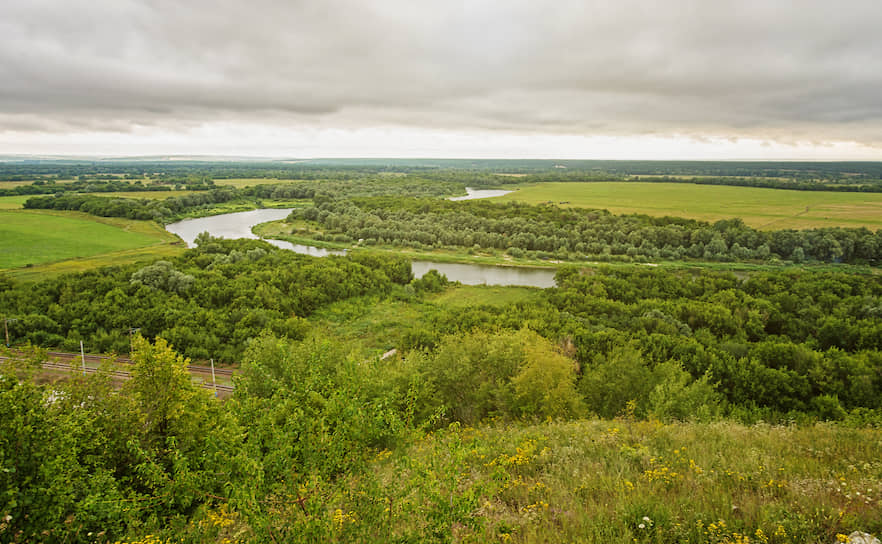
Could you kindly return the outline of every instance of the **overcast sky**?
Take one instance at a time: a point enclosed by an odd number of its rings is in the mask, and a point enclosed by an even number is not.
[[[879,1],[779,0],[552,1],[484,0],[429,2],[418,0],[247,0],[0,0],[0,154],[35,153],[118,155],[167,154],[214,154],[298,157],[337,156],[434,157],[834,159],[882,159],[882,5]]]

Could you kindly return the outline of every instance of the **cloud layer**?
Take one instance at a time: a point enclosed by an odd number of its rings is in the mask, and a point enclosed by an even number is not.
[[[578,135],[592,137],[677,134],[698,138],[743,138],[814,142],[853,141],[873,146],[882,144],[882,13],[877,0],[836,2],[812,0],[719,2],[672,0],[665,2],[559,0],[555,2],[474,0],[466,2],[354,1],[188,0],[4,0],[0,6],[0,132],[30,133],[125,132],[153,126],[184,131],[216,122],[352,130],[383,126],[430,129]]]

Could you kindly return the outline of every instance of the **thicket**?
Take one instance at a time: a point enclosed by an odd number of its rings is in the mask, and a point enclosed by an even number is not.
[[[742,426],[730,423],[663,424],[657,420],[641,421],[632,401],[615,421],[579,420],[592,397],[580,398],[573,360],[532,330],[507,332],[477,332],[443,339],[436,350],[388,360],[354,358],[338,339],[287,340],[266,332],[248,341],[233,398],[221,403],[190,383],[185,361],[160,338],[153,345],[138,335],[133,338],[133,379],[115,391],[109,374],[70,378],[50,385],[38,385],[33,378],[42,354],[0,363],[0,537],[7,542],[236,542],[491,541],[554,542],[623,540],[645,542],[830,542],[855,530],[880,532],[879,430],[820,425],[801,427]],[[679,419],[672,408],[705,398],[706,381],[680,388],[675,365],[666,364],[667,388],[654,387],[654,408],[663,419]],[[488,417],[508,422],[471,427],[460,423]],[[867,424],[854,413],[850,424]],[[547,424],[529,424],[545,416]]]
[[[877,276],[805,271],[756,272],[741,278],[719,272],[671,272],[652,268],[579,270],[565,267],[558,272],[558,287],[543,291],[539,302],[492,307],[438,307],[401,325],[398,348],[407,352],[410,361],[427,361],[418,381],[436,389],[429,395],[450,420],[473,423],[492,416],[595,414],[610,418],[623,411],[630,400],[637,415],[666,418],[734,416],[747,421],[762,419],[778,421],[805,414],[838,420],[863,409],[872,417],[882,406],[882,281]],[[413,281],[408,260],[363,252],[318,259],[276,249],[260,241],[228,241],[200,235],[197,248],[174,260],[74,274],[31,284],[4,283],[0,288],[0,314],[18,319],[8,324],[14,342],[75,350],[82,339],[91,351],[126,353],[131,327],[168,340],[189,357],[230,363],[241,362],[247,341],[265,331],[297,340],[309,336],[315,311],[337,301],[364,302],[394,296],[418,309],[426,294],[443,290],[447,279],[435,274]],[[571,374],[564,366],[532,368],[530,360],[557,361],[546,341],[571,359]],[[540,383],[552,398],[541,399],[523,389],[527,383]],[[458,395],[477,392],[484,401],[463,403]],[[446,368],[455,373],[451,379],[438,374]],[[468,382],[472,392],[453,385]],[[524,336],[526,327],[539,336]]]
[[[81,339],[93,351],[122,353],[129,350],[129,328],[140,328],[144,335],[165,337],[189,357],[233,363],[240,361],[246,340],[265,330],[293,338],[302,338],[307,325],[304,319],[317,308],[335,300],[371,293],[388,293],[394,283],[408,283],[411,278],[409,261],[390,257],[366,257],[314,259],[287,251],[279,251],[260,241],[233,241],[200,236],[197,240],[198,248],[177,259],[145,265],[107,268],[9,288],[0,292],[0,313],[18,316],[19,320],[9,324],[11,335],[20,341],[26,339],[37,345],[76,350]]]
[[[809,261],[875,265],[882,262],[882,230],[875,233],[865,228],[825,228],[798,230],[761,231],[747,226],[739,219],[722,220],[714,223],[671,217],[653,217],[642,215],[613,215],[604,210],[559,208],[552,205],[535,206],[512,202],[500,203],[485,201],[453,202],[443,200],[379,197],[375,198],[325,199],[312,208],[294,210],[290,218],[314,221],[334,240],[426,248],[489,248],[506,251],[512,257],[551,258],[561,260],[698,260],[747,262],[752,261],[787,260],[799,263]]]

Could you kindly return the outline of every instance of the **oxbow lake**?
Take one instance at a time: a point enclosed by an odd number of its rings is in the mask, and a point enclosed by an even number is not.
[[[549,269],[437,262],[417,260],[411,262],[415,278],[421,277],[432,268],[443,274],[451,281],[458,281],[467,285],[478,285],[529,286],[546,288],[555,286],[554,278],[555,270]],[[195,239],[200,233],[206,231],[214,237],[258,239],[251,229],[261,223],[285,219],[293,209],[262,209],[183,220],[166,226],[166,230],[179,236],[189,247],[193,247]],[[346,251],[324,249],[311,246],[301,245],[279,240],[263,239],[277,247],[316,257],[323,257],[331,255],[343,255]]]

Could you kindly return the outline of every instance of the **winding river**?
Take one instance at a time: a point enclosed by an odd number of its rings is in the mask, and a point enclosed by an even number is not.
[[[467,285],[478,285],[529,286],[546,288],[555,286],[554,278],[555,270],[549,269],[437,262],[420,260],[414,260],[411,265],[415,277],[419,278],[431,269],[435,269],[452,281],[458,281]],[[195,238],[202,232],[207,232],[215,237],[259,239],[251,230],[256,224],[284,219],[289,215],[291,209],[259,209],[250,211],[225,214],[193,219],[186,219],[166,226],[166,230],[179,236],[189,247],[193,247]],[[317,257],[323,257],[331,255],[343,255],[346,251],[324,249],[311,246],[301,245],[279,240],[263,239],[278,247]]]

